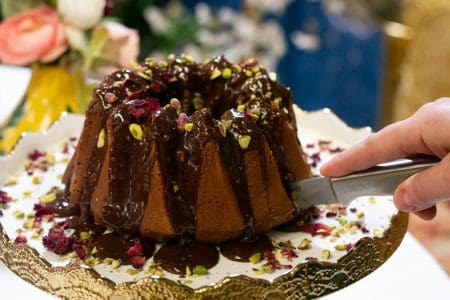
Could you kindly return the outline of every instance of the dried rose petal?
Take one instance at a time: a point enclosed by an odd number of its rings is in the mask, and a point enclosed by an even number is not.
[[[328,218],[332,218],[337,216],[337,213],[335,212],[327,212],[325,216]]]
[[[353,244],[352,243],[348,243],[346,246],[346,250],[347,252],[351,250],[353,248]]]
[[[0,204],[7,204],[11,202],[12,201],[12,197],[11,197],[5,192],[1,190],[0,191]]]
[[[148,97],[147,93],[143,90],[136,90],[138,91],[130,92],[128,93],[127,97],[129,100],[133,100],[146,99]]]
[[[150,88],[154,93],[158,93],[160,92],[162,88],[161,84],[157,83],[159,82],[154,81],[150,84]]]
[[[84,259],[86,257],[86,253],[82,246],[79,244],[73,244],[72,249],[77,255],[80,259]]]
[[[332,229],[333,228],[325,224],[319,223],[314,223],[312,224],[303,224],[300,229],[300,230],[304,232],[309,233],[313,236],[320,234],[320,235],[324,236],[328,236],[330,233]],[[323,230],[323,232],[318,232],[319,230]]]
[[[36,149],[36,150],[32,151],[34,152],[29,153],[28,157],[31,161],[35,161],[39,159],[40,157],[44,157],[46,154],[46,152],[42,152]]]
[[[14,241],[14,243],[18,244],[21,243],[27,243],[27,239],[26,236],[19,234]]]
[[[142,254],[142,245],[140,241],[137,241],[134,246],[130,247],[127,251],[127,255],[131,257],[137,256],[141,254]]]
[[[258,65],[258,61],[256,60],[250,60],[246,61],[243,65],[244,67],[248,67],[250,68]]]
[[[52,228],[49,233],[48,235],[43,237],[43,243],[45,248],[54,252],[54,253],[62,255],[67,253],[70,250],[73,243],[73,238],[64,234],[64,230],[60,228]]]
[[[355,208],[350,208],[350,210],[349,208],[350,212],[355,213],[357,212],[357,209]]]
[[[33,209],[36,213],[35,216],[37,218],[41,218],[44,216],[54,216],[55,212],[47,208],[43,205],[39,203],[37,203],[38,204],[35,204]]]
[[[134,268],[138,269],[142,268],[146,261],[146,258],[142,256],[135,256],[131,258],[131,263]]]

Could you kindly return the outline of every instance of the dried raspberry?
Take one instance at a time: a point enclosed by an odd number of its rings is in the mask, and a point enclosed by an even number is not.
[[[72,249],[78,256],[80,259],[84,259],[86,255],[86,253],[82,246],[79,244],[73,244]]]
[[[327,212],[325,216],[328,218],[332,218],[337,216],[337,213],[335,212]]]
[[[18,243],[16,244],[23,243],[27,243],[27,239],[26,236],[19,234],[14,241],[14,243]]]
[[[350,208],[350,212],[355,213],[357,212],[357,209],[355,208]]]
[[[28,157],[31,161],[35,161],[39,159],[40,157],[44,157],[46,154],[46,152],[42,152],[36,149],[36,150],[32,151],[34,152],[29,153]]]
[[[43,239],[43,243],[45,247],[49,250],[53,251],[54,253],[62,255],[67,253],[71,248],[73,241],[72,237],[65,236],[64,232],[65,231],[61,228],[56,227],[51,229],[48,236],[44,236]]]
[[[160,107],[158,100],[154,98],[145,98],[147,99],[132,100],[128,102],[127,103],[128,110],[129,114],[136,118],[137,120],[141,120],[145,118],[151,113],[157,111]]]
[[[131,257],[137,256],[142,254],[142,245],[140,241],[137,241],[134,246],[130,247],[127,251],[127,255]]]
[[[131,258],[131,263],[134,268],[138,269],[142,268],[146,261],[146,258],[142,256],[135,256]]]
[[[332,229],[333,228],[325,224],[319,223],[314,223],[312,224],[303,224],[300,229],[300,230],[304,232],[309,233],[313,236],[320,234],[320,235],[324,236],[328,236],[330,233]]]
[[[150,84],[150,89],[155,93],[159,93],[161,91],[162,87],[158,82],[154,81]]]

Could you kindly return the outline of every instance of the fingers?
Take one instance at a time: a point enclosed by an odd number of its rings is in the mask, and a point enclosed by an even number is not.
[[[430,168],[420,172],[410,177],[398,186],[394,194],[394,202],[398,209],[404,211],[417,212],[434,206],[437,202],[446,200],[450,198],[450,155],[447,155],[440,163]],[[432,215],[430,210],[426,213],[419,213],[420,216],[431,217]]]
[[[437,209],[435,205],[431,207],[424,210],[418,211],[413,213],[415,214],[424,220],[428,221],[433,219],[436,215],[437,213]]]
[[[337,177],[368,168],[378,163],[384,162],[403,157],[410,153],[422,153],[427,152],[427,148],[424,144],[420,136],[421,133],[416,122],[412,122],[410,118],[403,121],[395,123],[370,136],[364,141],[337,155],[333,159],[328,162],[321,168],[321,172],[324,176]]]

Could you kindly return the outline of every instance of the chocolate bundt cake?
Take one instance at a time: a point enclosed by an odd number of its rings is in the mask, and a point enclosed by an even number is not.
[[[65,194],[71,209],[78,210],[81,216],[93,218],[96,223],[117,232],[133,233],[156,241],[185,237],[207,243],[218,243],[241,237],[250,237],[293,219],[294,207],[285,187],[289,182],[311,177],[310,169],[304,159],[297,137],[292,95],[288,89],[276,81],[276,74],[269,73],[255,60],[248,60],[240,64],[232,64],[221,55],[204,63],[196,63],[187,55],[176,56],[170,55],[166,61],[150,58],[132,70],[122,70],[109,75],[94,92],[94,96],[87,110],[85,124],[75,153],[64,174]]]

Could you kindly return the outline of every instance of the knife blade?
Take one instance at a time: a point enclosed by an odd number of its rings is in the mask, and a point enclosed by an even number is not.
[[[427,156],[423,155],[412,158],[401,159],[377,165],[374,167],[345,176],[341,177],[318,177],[294,182],[289,184],[289,188],[294,194],[294,203],[297,209],[304,208],[314,205],[339,203],[346,207],[354,199],[361,196],[369,196],[392,195],[398,185],[407,178],[420,171],[428,168],[438,163],[440,159],[434,156]]]

